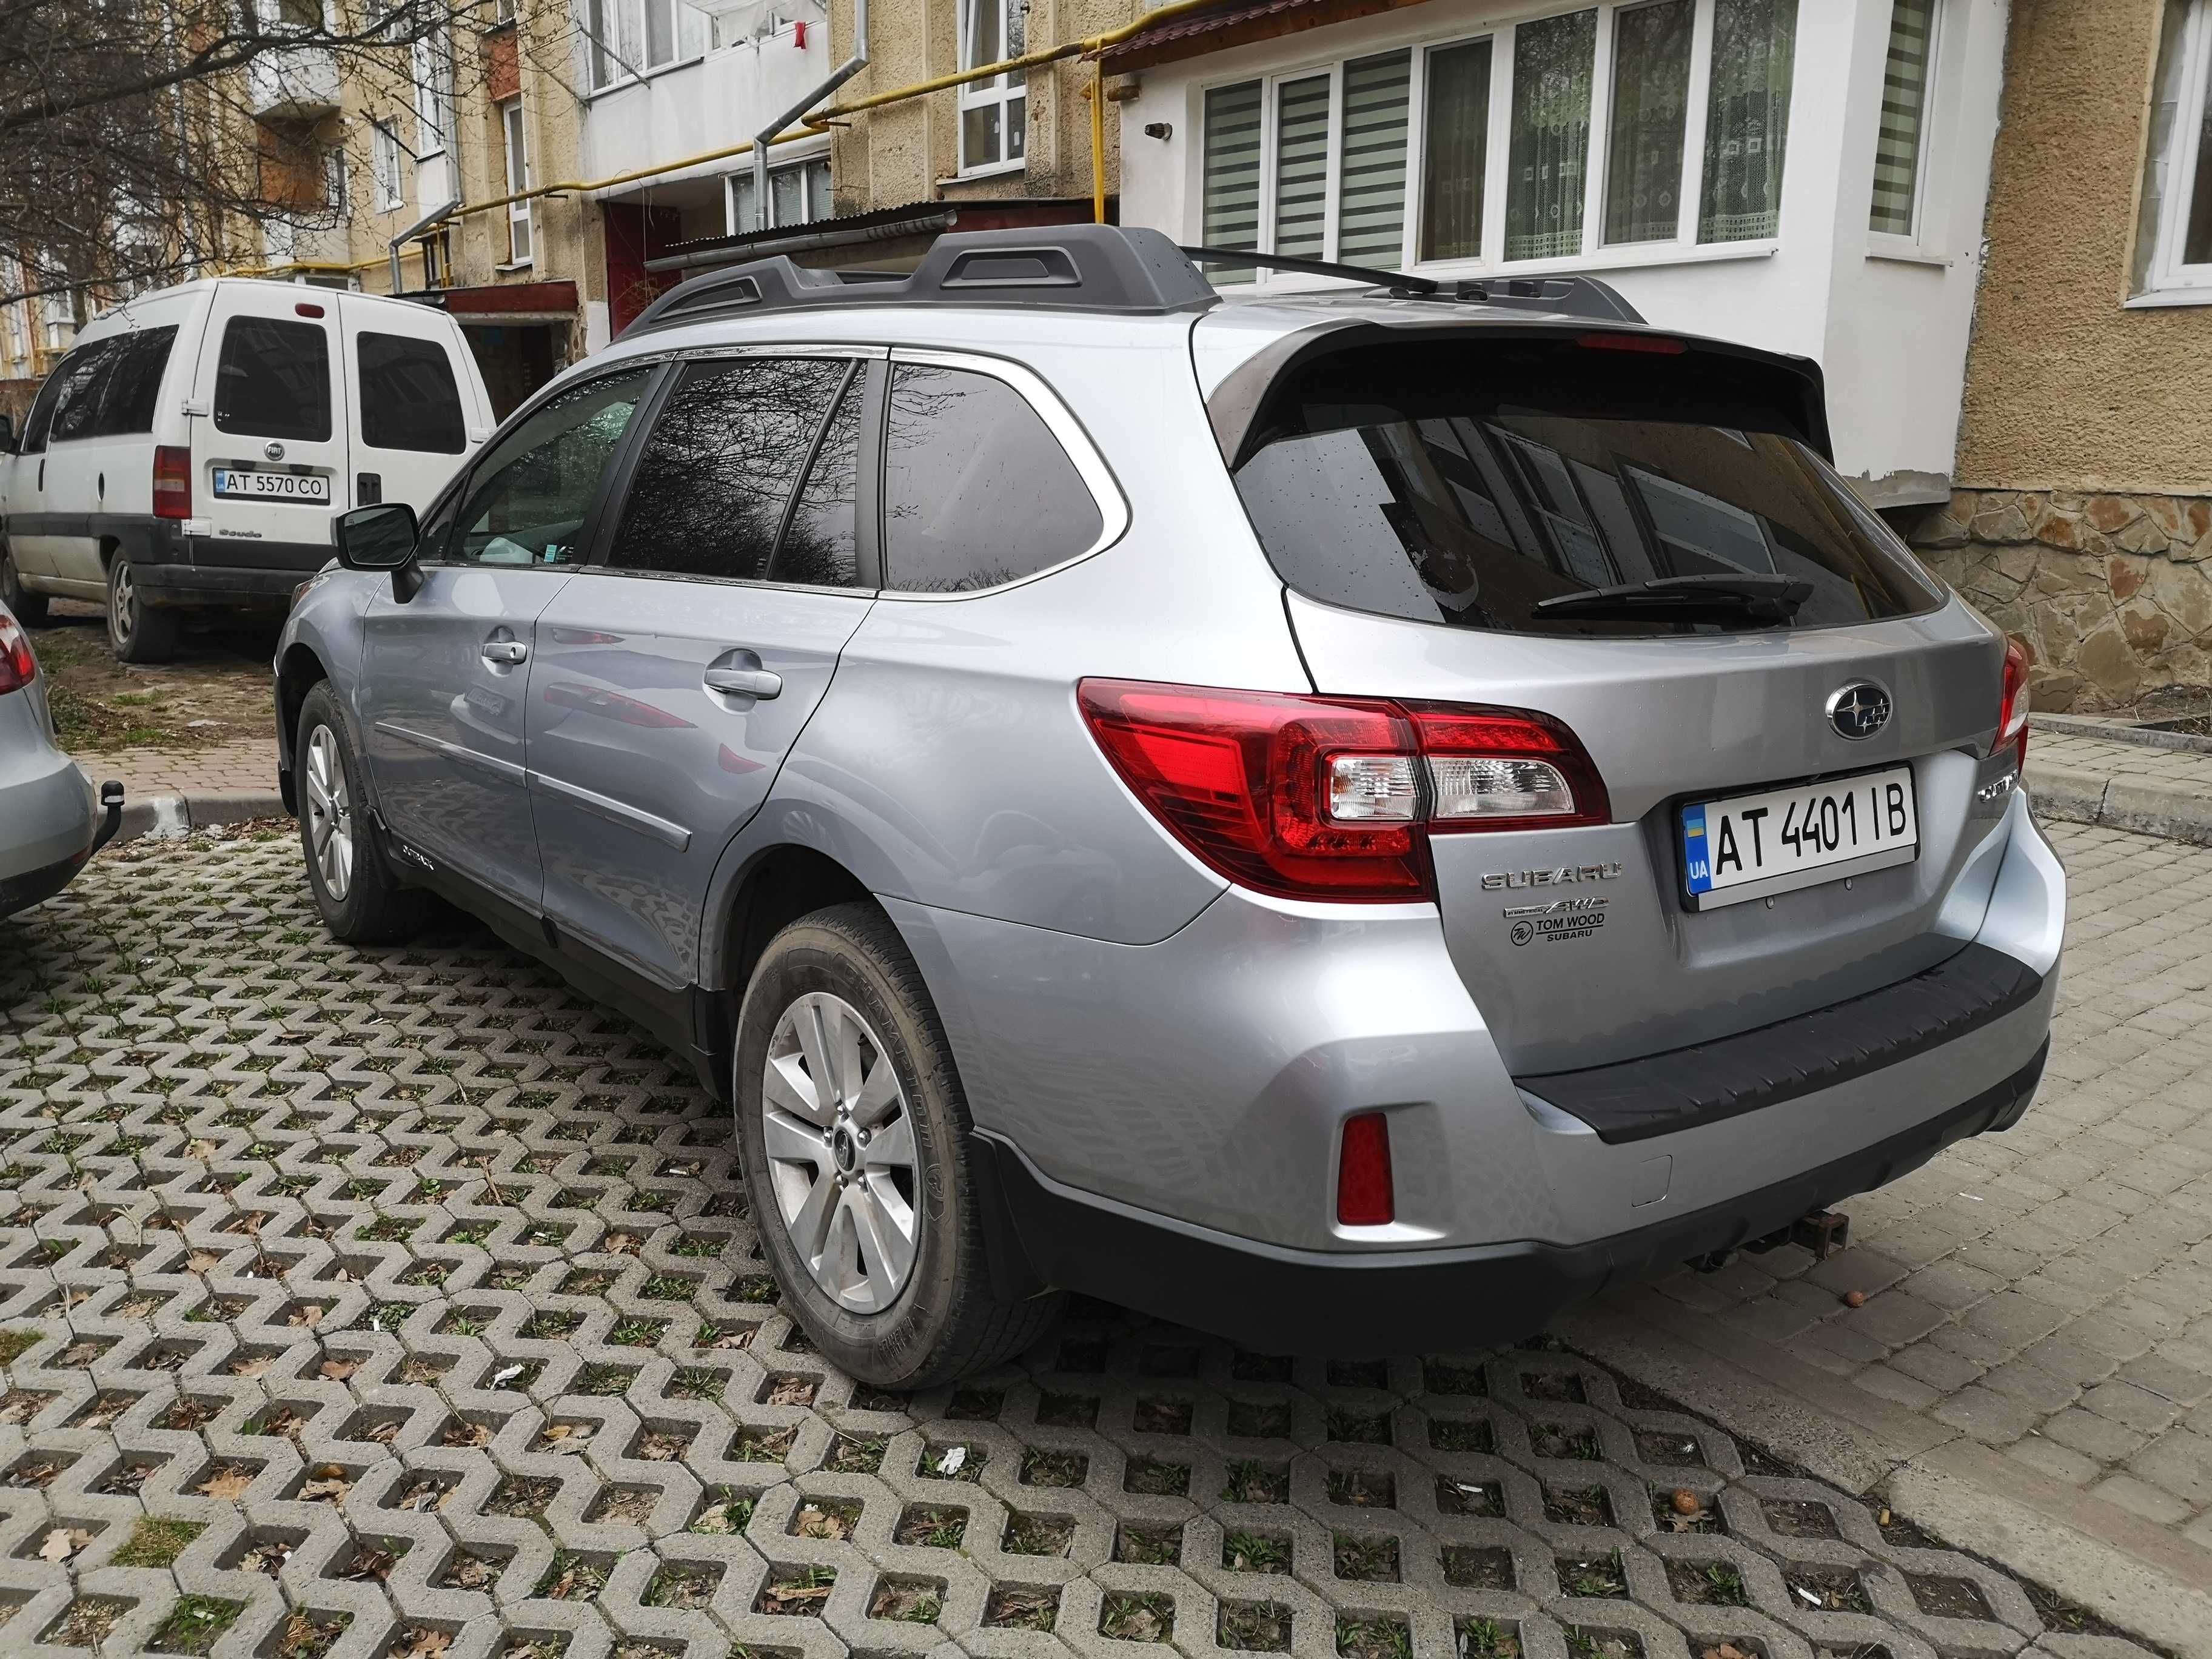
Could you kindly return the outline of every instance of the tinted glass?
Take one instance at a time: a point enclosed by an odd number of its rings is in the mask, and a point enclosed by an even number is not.
[[[472,476],[446,556],[465,562],[515,566],[574,563],[582,557],[581,537],[602,477],[649,382],[649,371],[641,370],[580,383],[546,400],[491,450]]]
[[[692,364],[661,408],[630,482],[621,524],[606,562],[612,568],[734,580],[764,580],[792,493],[852,364],[843,361],[748,357]]]
[[[445,347],[438,342],[378,332],[362,332],[357,341],[357,360],[362,440],[369,447],[458,454],[465,448],[465,421],[457,383]]]
[[[46,447],[56,407],[77,354],[73,352],[63,359],[50,374],[36,397],[26,418],[21,452],[27,453],[41,451]],[[91,348],[80,349],[88,353]]]
[[[1235,481],[1261,543],[1283,580],[1308,595],[1359,610],[1432,623],[1522,632],[1611,634],[1744,629],[1743,620],[1674,624],[1544,616],[1532,609],[1540,600],[1589,588],[1691,574],[1780,574],[1813,589],[1788,625],[1801,629],[1847,624],[1932,610],[1941,595],[1879,520],[1858,506],[1834,471],[1798,438],[1773,386],[1684,357],[1547,346],[1470,347],[1389,347],[1321,359],[1272,392]]]
[[[856,368],[841,398],[789,518],[769,572],[771,580],[826,586],[854,586],[860,584],[855,535],[860,434],[862,412],[866,401],[865,374]]]
[[[1001,584],[1079,555],[1094,544],[1103,526],[1098,507],[1065,451],[1028,402],[1006,383],[981,374],[921,364],[898,364],[892,370],[884,471],[884,528],[887,586],[910,592],[958,592]]]
[[[175,325],[141,330],[115,340],[106,391],[94,426],[97,436],[147,434],[152,430],[161,384],[177,331]]]
[[[326,441],[331,434],[331,370],[327,331],[320,325],[276,319],[235,316],[227,325],[218,362],[214,417],[216,427],[225,433],[303,441]]]
[[[62,383],[53,410],[49,441],[59,442],[95,435],[99,414],[118,340],[112,338],[92,343],[72,354],[55,373]]]

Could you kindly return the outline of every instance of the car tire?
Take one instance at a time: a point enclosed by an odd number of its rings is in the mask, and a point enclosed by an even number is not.
[[[0,601],[25,628],[44,627],[48,619],[48,595],[28,592],[23,587],[11,553],[4,544],[0,544]]]
[[[771,940],[752,974],[738,1016],[734,1085],[739,1156],[764,1254],[793,1314],[820,1351],[848,1373],[875,1387],[908,1392],[936,1386],[988,1366],[1031,1344],[1051,1326],[1065,1298],[1059,1293],[1000,1295],[969,1144],[972,1123],[948,1042],[919,971],[890,921],[875,905],[856,902],[816,911],[789,925]],[[813,1092],[815,1052],[830,1058],[830,1069],[844,1071],[824,1103]],[[900,1199],[913,1225],[905,1236],[906,1272],[897,1273]],[[892,1247],[879,1251],[860,1243],[865,1228]],[[814,1054],[805,1048],[806,1022],[818,1017]],[[888,1066],[897,1098],[877,1071]],[[859,1042],[842,1048],[856,1021]],[[793,1225],[810,1235],[803,1250]]]
[[[313,687],[301,704],[293,762],[301,844],[310,889],[327,929],[337,939],[351,944],[385,943],[409,937],[427,921],[435,902],[428,894],[404,887],[392,876],[374,839],[359,784],[364,772],[326,681]]]
[[[106,621],[112,649],[118,660],[133,665],[167,662],[175,656],[181,622],[177,610],[148,605],[137,591],[134,566],[120,550],[109,559],[106,575]]]

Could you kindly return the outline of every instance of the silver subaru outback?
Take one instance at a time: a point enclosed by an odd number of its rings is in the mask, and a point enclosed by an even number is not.
[[[1075,1290],[1277,1350],[1384,1352],[1512,1338],[1612,1282],[1787,1237],[1800,1220],[2022,1114],[2043,1066],[2063,935],[2064,878],[2020,787],[2028,718],[2023,655],[1916,562],[1831,469],[1820,374],[1809,362],[1644,326],[1610,290],[1583,280],[1449,286],[1395,276],[1280,299],[1216,261],[1223,293],[1155,232],[1089,228],[949,235],[905,278],[758,262],[687,282],[514,416],[422,517],[388,504],[344,517],[337,562],[301,592],[276,659],[283,773],[320,912],[342,939],[392,939],[440,894],[660,1036],[732,1103],[753,1213],[788,1309],[836,1364],[879,1386],[919,1388],[989,1364],[1035,1337]]]

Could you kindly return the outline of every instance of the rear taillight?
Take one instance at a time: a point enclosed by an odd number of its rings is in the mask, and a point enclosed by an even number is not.
[[[1990,751],[1993,757],[2009,748],[2014,750],[2016,767],[2024,769],[2030,716],[2029,657],[2024,647],[2017,641],[2008,636],[2003,665],[2001,708],[1997,736]]]
[[[0,611],[0,694],[15,691],[27,685],[36,676],[37,666],[25,631],[12,616]]]
[[[1255,890],[1295,898],[1382,902],[1434,898],[1426,839],[1431,833],[1582,825],[1609,822],[1609,806],[1597,772],[1570,732],[1547,717],[1522,712],[1087,679],[1078,687],[1081,708],[1100,747],[1137,796],[1188,848],[1217,872]]]
[[[182,520],[191,514],[191,453],[186,447],[163,446],[155,448],[152,480],[153,510],[156,518]]]
[[[1384,1225],[1395,1221],[1395,1196],[1387,1115],[1380,1112],[1369,1112],[1346,1119],[1342,1128],[1337,1193],[1337,1220],[1343,1225]]]

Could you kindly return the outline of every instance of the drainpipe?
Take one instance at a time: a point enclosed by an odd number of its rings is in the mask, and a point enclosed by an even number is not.
[[[758,229],[769,228],[770,219],[768,149],[787,125],[807,113],[819,100],[828,96],[866,66],[869,60],[869,27],[868,0],[855,0],[855,39],[853,54],[823,82],[754,136],[752,166]]]
[[[461,206],[461,198],[457,194],[392,238],[389,245],[391,279],[390,294],[396,298],[403,292],[402,250],[406,243],[436,226],[453,215]]]

